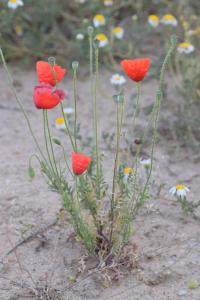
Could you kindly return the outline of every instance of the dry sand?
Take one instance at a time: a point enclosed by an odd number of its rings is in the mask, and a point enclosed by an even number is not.
[[[95,276],[80,275],[75,285],[69,289],[70,283],[70,278],[78,267],[78,260],[84,253],[79,244],[69,237],[73,232],[71,225],[66,221],[52,226],[41,235],[17,248],[16,252],[6,257],[0,267],[0,300],[29,299],[90,299],[177,300],[181,299],[190,300],[200,300],[200,288],[188,289],[189,282],[194,279],[200,283],[200,238],[199,233],[200,221],[184,215],[179,206],[168,194],[169,188],[180,181],[188,185],[191,189],[190,200],[199,200],[199,169],[200,165],[198,157],[194,158],[192,153],[181,148],[176,152],[176,141],[167,141],[161,137],[155,155],[155,168],[153,174],[154,186],[151,198],[140,211],[135,221],[135,232],[133,240],[138,245],[139,261],[139,269],[135,270],[127,277],[121,279],[119,283],[114,283],[106,289],[97,281]],[[49,191],[36,165],[36,177],[32,182],[28,177],[27,173],[28,159],[36,150],[22,114],[18,109],[17,104],[7,84],[4,72],[0,68],[0,88],[1,92],[0,111],[0,164],[1,168],[0,177],[0,232],[1,236],[0,251],[0,259],[4,257],[5,253],[23,237],[33,230],[51,222],[55,219],[61,206],[58,195]],[[42,124],[41,111],[35,109],[32,102],[32,89],[36,82],[35,73],[30,71],[21,71],[17,69],[12,69],[18,93],[21,97],[29,116],[35,133],[42,145]],[[106,131],[113,132],[115,123],[114,114],[115,106],[110,97],[113,93],[109,83],[110,73],[103,70],[101,88],[102,93],[98,98],[99,104],[99,114],[101,118],[100,129]],[[78,84],[79,94],[79,100],[78,111],[81,116],[82,125],[81,130],[84,136],[90,135],[92,125],[88,75],[82,71],[80,80]],[[145,109],[152,103],[157,83],[150,79],[143,84],[142,90],[141,107]],[[49,298],[37,298],[30,295],[29,288],[37,285],[44,288],[45,284],[58,291]],[[104,143],[101,150],[105,152],[106,166],[106,175],[109,182],[110,171],[113,161],[113,153],[107,150]],[[60,85],[69,91],[69,97],[65,102],[65,106],[72,106],[72,82],[70,76]],[[176,91],[170,89],[168,93],[168,106],[173,107],[175,101],[184,101],[176,95]],[[50,112],[50,119],[52,125],[56,116],[60,115],[58,108]],[[125,89],[127,94],[134,93],[134,84],[129,82]],[[59,136],[65,145],[65,138],[62,133],[53,128],[54,135]],[[158,198],[155,194],[159,185],[164,185]],[[127,105],[131,106],[130,97],[126,97]],[[143,109],[141,109],[141,116],[145,123]],[[66,143],[66,149],[69,154],[69,148]]]

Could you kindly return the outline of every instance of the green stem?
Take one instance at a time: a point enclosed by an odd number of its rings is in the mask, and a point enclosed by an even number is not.
[[[66,152],[63,146],[64,145],[60,145],[63,151],[63,154],[65,162],[67,166],[67,168],[72,177],[74,178],[74,176],[69,166],[66,155]]]
[[[123,122],[124,108],[124,100],[121,104],[120,102],[120,112],[119,109],[119,103],[117,103],[117,119],[116,138],[116,146],[115,159],[114,166],[113,181],[112,186],[111,205],[111,210],[110,208],[111,215],[111,224],[110,239],[109,237],[110,244],[112,244],[112,240],[114,225],[114,210],[116,205],[115,200],[115,196],[117,180],[119,164],[120,143],[122,126]]]
[[[63,105],[61,101],[60,104],[60,105],[63,117],[67,132],[67,134],[69,137],[73,150],[76,152],[76,148],[74,143],[73,140],[72,136],[70,132],[70,131],[66,118],[64,111]]]
[[[137,94],[136,99],[135,108],[133,112],[133,131],[135,126],[135,121],[139,108],[139,104],[140,92],[141,86],[140,82],[137,82]]]
[[[73,85],[74,101],[74,108],[75,112],[74,117],[75,115],[74,122],[74,136],[75,148],[77,152],[77,71],[74,67],[73,72]]]
[[[43,153],[35,136],[31,126],[29,118],[22,104],[20,99],[19,98],[13,85],[13,80],[7,66],[4,55],[1,48],[0,49],[0,54],[4,68],[6,72],[9,83],[16,100],[19,106],[21,111],[23,114],[25,118],[30,132],[38,150],[44,161],[48,164],[48,163]]]
[[[97,88],[98,84],[99,68],[99,62],[98,64],[99,56],[99,51],[98,46],[95,50],[95,79],[93,87],[93,110],[94,128],[95,147],[96,155],[96,168],[97,186],[97,193],[99,200],[100,198],[100,184],[99,180],[100,174],[99,155],[99,149],[98,138],[99,140],[98,133],[98,129],[97,104]]]
[[[53,147],[51,134],[50,131],[48,117],[48,112],[49,111],[45,110],[45,116],[46,120],[47,130],[48,133],[50,146],[52,155],[53,161],[55,167],[56,173],[59,179],[59,173],[57,167],[55,156]]]
[[[154,118],[153,123],[153,133],[152,142],[151,153],[150,157],[151,161],[149,172],[145,185],[142,192],[139,196],[136,202],[137,203],[139,199],[139,197],[143,199],[146,193],[151,175],[152,174],[154,153],[157,137],[157,131],[159,115],[161,102],[163,95],[164,77],[167,66],[173,53],[176,46],[176,38],[172,36],[171,41],[171,45],[167,53],[162,66],[160,74],[160,77],[158,89],[156,95],[156,99],[154,105],[153,114]]]
[[[54,175],[55,175],[55,171],[52,163],[50,152],[49,153],[48,140],[46,130],[46,120],[45,111],[43,108],[43,121],[44,137],[46,149],[47,154],[50,166],[51,166],[51,170],[53,174]]]

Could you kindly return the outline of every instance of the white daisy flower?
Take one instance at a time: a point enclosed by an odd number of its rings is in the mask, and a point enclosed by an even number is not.
[[[63,109],[65,114],[69,115],[74,113],[74,109],[71,107],[66,107]]]
[[[192,53],[195,49],[195,48],[191,43],[187,42],[182,42],[184,43],[180,43],[177,48],[177,51],[181,54],[183,53],[188,54]]]
[[[140,160],[140,164],[144,166],[145,168],[149,168],[151,165],[151,159],[149,158],[145,159],[147,158],[141,158]]]
[[[84,39],[84,35],[82,33],[78,33],[76,36],[76,39],[81,41],[82,40]]]
[[[111,84],[115,85],[120,86],[124,84],[125,84],[126,80],[125,77],[117,73],[113,75],[112,76],[110,79]]]
[[[95,38],[95,39],[99,41],[99,47],[103,47],[107,46],[109,42],[108,43],[108,39],[106,35],[102,33],[98,34],[97,34]]]
[[[104,0],[104,5],[107,6],[112,6],[114,4],[113,0]]]
[[[22,0],[9,0],[7,4],[9,6],[7,7],[11,9],[15,9],[19,6],[23,6],[24,4]]]
[[[149,15],[148,18],[148,22],[150,26],[154,27],[154,28],[158,26],[160,21],[158,16],[156,15]]]
[[[56,129],[60,130],[64,130],[66,128],[64,118],[63,117],[59,117],[55,119],[55,125]]]
[[[98,14],[93,18],[93,23],[95,27],[98,27],[103,26],[107,23],[106,22],[104,15]]]
[[[170,25],[176,27],[178,25],[178,21],[177,20],[174,16],[170,14],[167,14],[163,16],[161,20],[161,23],[165,25]]]
[[[176,185],[169,190],[169,193],[173,195],[174,196],[180,197],[181,198],[185,198],[187,194],[190,190],[185,185],[181,184],[178,184]]]
[[[122,39],[124,35],[124,29],[122,27],[118,26],[116,28],[115,26],[112,30],[112,32],[115,37],[115,38],[120,39]]]

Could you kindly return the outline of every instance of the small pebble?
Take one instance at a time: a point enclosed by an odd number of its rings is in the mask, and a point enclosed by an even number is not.
[[[187,294],[187,290],[185,289],[180,289],[177,293],[178,296],[186,296]]]

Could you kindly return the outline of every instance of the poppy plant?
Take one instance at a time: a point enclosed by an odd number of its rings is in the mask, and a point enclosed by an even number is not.
[[[64,95],[65,95],[63,91],[58,89],[53,88],[51,85],[45,84],[41,84],[39,85],[34,87],[34,89],[33,100],[36,107],[36,108],[41,109],[50,109],[54,107],[58,104],[64,99]]]
[[[76,175],[80,175],[84,173],[91,162],[91,157],[83,154],[81,153],[72,152],[72,169],[74,174]]]
[[[138,82],[143,80],[149,69],[150,65],[151,62],[149,58],[145,58],[141,59],[125,60],[123,60],[121,61],[121,65],[126,73],[129,77],[131,79],[134,81]]]
[[[66,70],[58,65],[54,64],[53,68],[48,62],[44,61],[39,61],[36,63],[36,67],[37,75],[39,83],[43,83],[52,85],[53,86],[54,86],[63,79],[64,76],[66,72]]]

